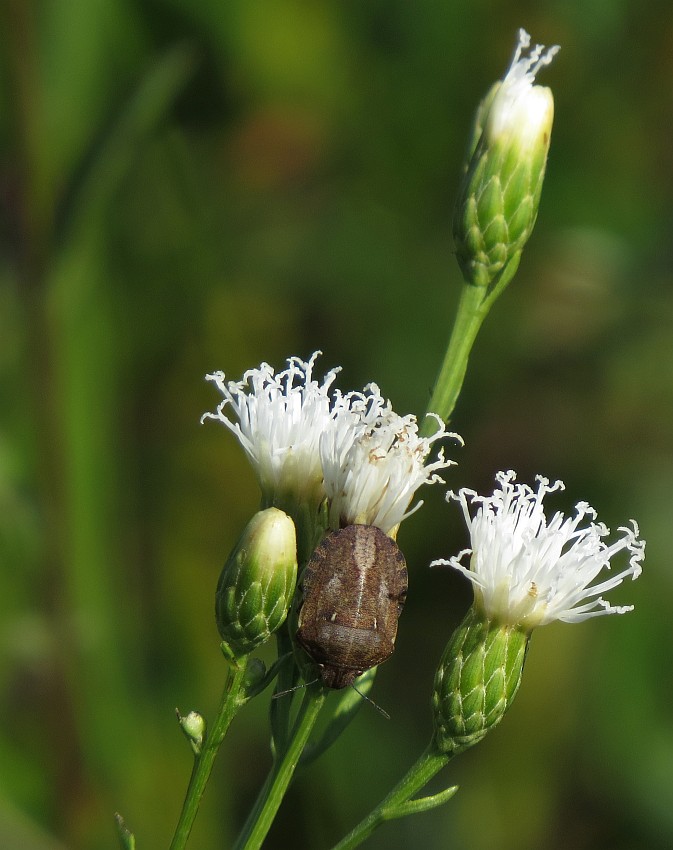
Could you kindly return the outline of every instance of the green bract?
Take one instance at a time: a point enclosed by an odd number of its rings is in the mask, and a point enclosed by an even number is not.
[[[453,755],[477,743],[500,721],[516,695],[521,679],[529,635],[521,629],[488,621],[473,606],[452,636],[446,648],[435,677],[432,701],[435,727],[434,743],[439,751],[448,755]]]
[[[250,521],[228,559],[219,578],[216,596],[216,619],[225,655],[232,660],[247,654],[266,641],[284,621],[293,596],[297,574],[296,540],[294,523],[290,517],[276,508],[269,508],[257,513]]]
[[[466,281],[475,286],[485,287],[492,283],[510,261],[519,256],[532,231],[537,214],[553,122],[553,98],[550,89],[533,84],[537,70],[551,61],[558,48],[552,47],[544,53],[540,45],[528,56],[522,55],[529,42],[528,34],[522,33],[512,64],[504,80],[493,86],[478,108],[468,149],[468,162],[456,205],[454,231],[457,258]]]

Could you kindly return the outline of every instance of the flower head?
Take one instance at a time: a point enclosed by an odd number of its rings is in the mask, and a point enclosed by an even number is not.
[[[560,49],[558,45],[545,49],[545,45],[536,45],[527,56],[523,53],[530,47],[530,35],[523,29],[519,29],[518,41],[511,64],[504,79],[497,89],[487,113],[484,131],[490,144],[506,136],[514,136],[521,147],[528,150],[540,142],[542,136],[549,135],[553,118],[553,98],[550,89],[534,84],[536,75],[543,66],[549,65]]]
[[[353,524],[374,525],[394,537],[400,523],[422,505],[420,501],[409,511],[409,505],[421,484],[443,482],[437,471],[454,463],[446,459],[441,449],[435,462],[426,463],[434,442],[447,436],[460,437],[446,432],[443,422],[438,419],[439,428],[430,438],[419,437],[416,416],[400,416],[393,411],[389,401],[384,400],[376,384],[369,384],[363,392],[350,395],[349,427],[338,427],[336,421],[320,440],[320,451],[323,467],[325,488],[330,504],[330,526],[335,529]]]
[[[312,375],[317,352],[307,361],[290,357],[287,369],[277,374],[267,363],[245,373],[242,382],[226,381],[222,371],[208,375],[224,396],[215,413],[206,413],[201,421],[210,418],[220,421],[237,436],[257,475],[266,504],[279,506],[291,513],[297,505],[307,504],[315,509],[327,497],[330,507],[330,524],[334,529],[356,523],[376,526],[393,536],[399,523],[411,513],[408,507],[421,484],[442,481],[437,471],[452,464],[441,451],[436,461],[426,463],[434,442],[448,435],[441,420],[435,434],[428,438],[419,437],[417,420],[412,414],[402,418],[394,412],[375,384],[370,384],[361,392],[342,393],[331,388],[339,370],[333,368],[320,383]]]
[[[594,522],[597,513],[585,502],[578,503],[573,518],[557,512],[548,522],[544,512],[543,502],[545,495],[565,487],[560,480],[551,485],[548,480],[539,476],[537,490],[515,482],[515,473],[511,471],[496,476],[499,485],[491,496],[485,497],[465,489],[447,496],[460,504],[471,536],[471,548],[448,560],[434,561],[432,565],[445,564],[456,568],[472,581],[475,591],[475,602],[487,618],[528,629],[554,621],[577,622],[596,616],[631,611],[633,606],[612,606],[601,597],[629,576],[634,580],[640,575],[645,543],[638,539],[638,524],[618,529],[623,534],[610,544],[604,542],[610,531],[601,523]],[[623,549],[629,553],[628,566],[598,582],[594,581],[604,569],[610,569],[610,559]],[[465,555],[471,555],[469,568],[460,562]],[[590,521],[582,527],[585,517]]]
[[[214,413],[206,413],[201,419],[217,419],[235,434],[249,458],[267,502],[272,505],[290,495],[318,505],[324,497],[323,476],[318,448],[320,437],[336,415],[329,392],[339,370],[331,369],[320,383],[313,376],[314,363],[320,352],[315,352],[307,362],[295,357],[289,358],[287,368],[277,374],[266,362],[246,372],[241,381],[226,381],[223,371],[210,374],[205,378],[214,382],[224,397]]]

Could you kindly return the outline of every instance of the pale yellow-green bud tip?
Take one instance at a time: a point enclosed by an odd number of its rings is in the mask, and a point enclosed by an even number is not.
[[[468,151],[469,157],[455,212],[454,231],[457,257],[466,282],[476,286],[489,286],[510,262],[517,262],[523,248],[531,234],[537,214],[550,141],[554,110],[551,90],[534,84],[535,76],[541,67],[550,63],[559,48],[537,45],[527,56],[523,53],[530,43],[529,35],[522,30],[512,63],[503,81],[494,85],[478,109]]]
[[[206,728],[206,723],[202,715],[195,711],[191,711],[183,717],[176,708],[176,714],[181,728],[185,735],[189,740],[195,755],[200,755]]]
[[[135,836],[128,828],[121,814],[116,813],[115,816],[117,831],[121,846],[124,850],[136,850]]]
[[[250,521],[226,562],[219,579],[216,596],[216,617],[224,654],[233,661],[249,653],[269,638],[285,620],[295,588],[297,573],[296,535],[293,520],[278,508],[269,508],[257,513]]]
[[[502,718],[516,695],[521,679],[529,635],[519,628],[488,622],[474,605],[452,636],[446,648],[435,677],[432,701],[434,717],[434,745],[442,753],[454,755],[478,743]]]

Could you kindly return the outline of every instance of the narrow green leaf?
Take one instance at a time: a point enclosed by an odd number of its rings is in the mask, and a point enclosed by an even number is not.
[[[383,819],[390,820],[413,814],[424,812],[441,805],[451,799],[458,790],[459,786],[452,786],[437,794],[420,798],[403,803],[389,812],[384,812]]]
[[[136,846],[135,837],[132,832],[128,829],[122,816],[118,813],[116,813],[115,818],[120,844],[123,850],[136,850]]]
[[[338,696],[339,700],[334,709],[331,720],[319,738],[309,743],[302,754],[299,765],[303,767],[311,763],[326,751],[336,741],[353,719],[362,706],[373,685],[377,668],[371,668],[356,680],[357,691],[352,687],[344,689]]]
[[[62,221],[61,234],[71,236],[82,227],[95,227],[97,216],[104,210],[138,153],[139,148],[165,117],[192,73],[195,65],[195,54],[191,47],[181,44],[166,52],[147,72],[106,136],[95,145],[92,156],[90,151],[86,154],[91,164],[78,177],[67,193],[70,199]]]

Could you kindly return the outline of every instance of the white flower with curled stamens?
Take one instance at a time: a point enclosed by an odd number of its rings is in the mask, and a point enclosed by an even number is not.
[[[330,526],[335,529],[356,523],[375,526],[394,537],[400,523],[423,503],[418,503],[409,511],[409,506],[418,488],[423,484],[444,482],[437,471],[454,463],[446,458],[441,450],[436,461],[425,463],[436,440],[449,436],[461,439],[456,435],[447,433],[443,423],[438,419],[439,429],[430,437],[419,437],[416,417],[412,415],[401,417],[392,410],[390,402],[384,400],[376,384],[370,384],[362,394],[354,393],[347,397],[349,410],[342,420],[334,422],[321,438],[320,449],[324,475],[324,484],[330,506]],[[350,417],[350,427],[344,424]]]
[[[518,626],[527,630],[554,621],[577,622],[600,615],[629,612],[633,606],[612,606],[601,597],[629,576],[634,580],[640,575],[645,543],[638,538],[638,525],[620,528],[621,536],[609,545],[604,540],[610,533],[604,524],[595,522],[596,512],[585,502],[578,503],[573,518],[557,512],[548,522],[544,512],[544,495],[565,488],[562,481],[550,485],[547,479],[538,476],[537,490],[515,482],[515,473],[511,471],[496,475],[499,484],[492,496],[484,497],[466,489],[446,495],[460,504],[471,536],[471,548],[448,560],[435,560],[431,565],[450,565],[468,577],[474,585],[475,601],[487,619]],[[602,570],[610,568],[610,560],[622,550],[629,553],[628,567],[595,582]],[[469,568],[460,561],[471,554]],[[581,527],[586,517],[590,522]]]
[[[537,144],[542,136],[549,135],[553,118],[553,98],[549,89],[535,84],[535,77],[541,68],[551,63],[553,58],[560,49],[558,45],[545,49],[544,45],[537,44],[526,56],[524,52],[530,47],[531,36],[523,29],[519,29],[518,41],[512,61],[505,77],[497,90],[487,115],[484,130],[490,145],[504,137],[515,137],[522,149],[528,149]]]
[[[437,416],[439,428],[430,438],[419,437],[416,417],[396,415],[375,384],[368,385],[363,392],[330,391],[339,369],[330,370],[321,383],[312,377],[318,351],[307,361],[290,358],[286,369],[278,374],[266,363],[245,373],[241,381],[227,381],[223,372],[206,375],[207,379],[214,382],[224,397],[214,413],[207,413],[201,418],[219,420],[238,438],[256,473],[266,506],[278,506],[292,513],[303,504],[315,510],[327,496],[330,506],[330,524],[334,529],[356,523],[375,525],[393,536],[402,520],[411,513],[409,506],[418,488],[425,483],[443,482],[437,471],[451,465],[440,450],[437,460],[426,464],[433,443],[449,435]]]
[[[273,368],[265,363],[246,372],[241,381],[227,381],[223,372],[210,373],[205,379],[214,382],[224,397],[214,413],[205,413],[201,420],[214,419],[223,423],[239,440],[255,471],[267,505],[306,501],[315,507],[324,499],[323,476],[318,446],[320,437],[344,407],[340,402],[333,406],[329,391],[340,369],[331,369],[320,383],[313,378],[313,369],[320,352],[315,352],[307,362],[295,357],[288,358],[288,368],[276,374]]]

